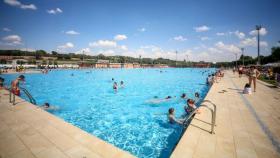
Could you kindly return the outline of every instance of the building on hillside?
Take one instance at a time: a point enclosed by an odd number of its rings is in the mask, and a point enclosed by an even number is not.
[[[120,63],[109,63],[109,68],[122,68],[122,64]]]
[[[155,64],[154,67],[157,68],[168,68],[169,66],[165,64]]]
[[[133,68],[140,68],[141,67],[139,63],[133,63]]]
[[[122,68],[134,68],[134,65],[131,63],[123,63],[122,66]]]
[[[197,63],[194,63],[194,67],[202,68],[206,68],[210,67],[210,63],[204,62],[205,61],[201,61]]]
[[[142,64],[141,67],[144,68],[153,68],[153,64]]]
[[[109,66],[109,60],[99,60],[95,63],[94,67],[97,68],[108,68]]]

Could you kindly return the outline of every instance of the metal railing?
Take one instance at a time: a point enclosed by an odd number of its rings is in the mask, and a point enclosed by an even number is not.
[[[183,124],[185,129],[187,127],[190,119],[198,112],[199,108],[201,108],[203,107],[211,111],[211,132],[209,133],[214,134],[215,132],[214,133],[214,128],[216,125],[216,105],[210,101],[209,100],[205,100],[201,103],[211,103],[209,104],[213,105],[214,109],[213,109],[208,106],[204,104],[201,104],[200,107],[195,109],[194,111],[185,118]]]
[[[216,126],[216,108],[217,110],[216,104],[215,104],[209,100],[205,100],[201,102],[201,104],[206,103],[210,103],[214,108],[214,119],[215,117],[214,121],[214,125]]]
[[[36,105],[36,101],[29,92],[28,90],[22,87],[19,88],[26,94],[26,95],[29,99],[32,104]]]
[[[31,103],[35,105],[36,105],[36,101],[29,92],[28,90],[22,87],[19,88],[25,93],[25,94],[28,98],[30,102]],[[15,95],[12,91],[12,88],[10,88],[9,91],[9,98],[10,104],[11,102],[14,106],[15,104]]]

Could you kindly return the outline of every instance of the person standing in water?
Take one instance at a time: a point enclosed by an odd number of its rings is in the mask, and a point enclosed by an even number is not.
[[[121,88],[124,88],[124,81],[121,81],[120,84]]]
[[[168,117],[169,123],[173,124],[176,123],[182,125],[183,125],[183,121],[185,120],[180,119],[176,119],[175,114],[175,109],[173,108],[169,108],[168,113]]]
[[[11,82],[11,92],[16,95],[19,96],[20,94],[20,90],[19,85],[20,81],[25,81],[25,76],[24,75],[20,75],[20,76]]]
[[[249,77],[249,84],[251,88],[252,81],[253,82],[254,88],[254,92],[256,92],[256,81],[260,74],[260,73],[256,68],[255,66],[251,66],[249,70],[249,75],[248,73]]]
[[[113,88],[115,91],[115,93],[118,89],[118,85],[117,82],[114,82],[113,87]]]

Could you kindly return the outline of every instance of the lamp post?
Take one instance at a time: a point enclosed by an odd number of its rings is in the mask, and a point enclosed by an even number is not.
[[[236,66],[235,67],[237,68],[237,53],[235,53],[236,61],[236,65],[235,63]]]
[[[244,48],[241,48],[242,54],[242,61],[244,67]]]
[[[139,55],[140,66],[140,68],[142,64],[141,55]]]
[[[260,29],[263,27],[260,25],[256,25],[257,35],[257,48],[258,52],[257,65],[260,65]]]
[[[176,52],[176,64],[175,62],[177,68],[177,56],[178,52],[176,50],[175,54]]]

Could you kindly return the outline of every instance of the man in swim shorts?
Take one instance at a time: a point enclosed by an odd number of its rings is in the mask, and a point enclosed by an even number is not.
[[[20,81],[25,81],[25,76],[24,75],[20,75],[20,76],[11,82],[11,89],[12,93],[18,96],[20,95],[20,90],[19,85]]]

